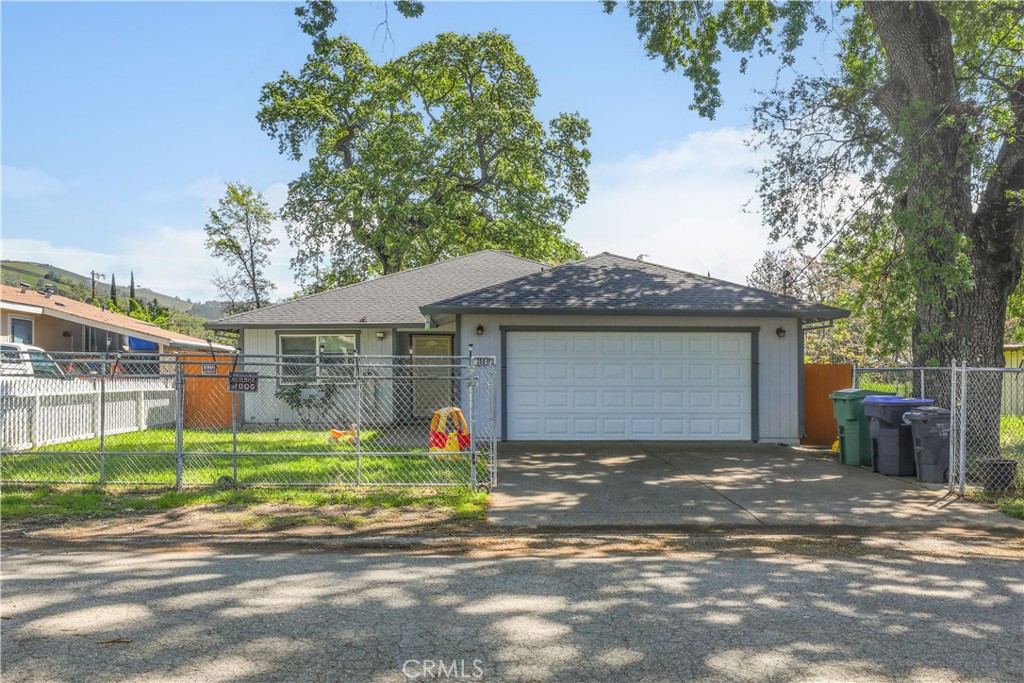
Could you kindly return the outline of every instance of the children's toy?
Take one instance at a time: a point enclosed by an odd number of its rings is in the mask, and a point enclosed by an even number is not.
[[[454,458],[461,457],[456,454],[470,446],[471,437],[466,420],[461,410],[456,407],[449,407],[438,410],[434,413],[430,427],[429,436],[429,452],[441,454],[437,457],[445,457],[448,453]]]
[[[353,429],[345,430],[329,429],[330,434],[329,441],[332,443],[336,443],[343,442],[351,444],[355,443],[359,438],[358,430]]]

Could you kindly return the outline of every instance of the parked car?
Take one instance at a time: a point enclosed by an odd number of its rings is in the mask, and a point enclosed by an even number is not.
[[[18,343],[2,343],[0,347],[0,374],[7,375],[31,376],[49,378],[66,378],[65,373],[49,354],[42,348],[30,345]]]

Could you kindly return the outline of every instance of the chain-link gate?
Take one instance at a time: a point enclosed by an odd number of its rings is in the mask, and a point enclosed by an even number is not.
[[[976,487],[995,492],[1024,490],[1024,370],[1016,368],[981,368],[961,365],[950,367],[854,368],[854,387],[886,391],[905,397],[931,398],[938,406],[950,409],[950,449],[948,475],[950,490],[962,496],[967,487]]]
[[[973,368],[962,365],[951,369],[951,438],[949,478],[951,490],[963,496],[966,487],[979,487],[990,492],[1024,491],[1024,370],[1013,368]]]
[[[26,483],[76,483],[114,485],[207,485],[223,481],[266,486],[493,486],[497,481],[496,406],[496,368],[493,358],[340,355],[276,356],[184,354],[170,356],[51,354],[38,358],[10,358],[0,365],[0,433],[0,481]]]

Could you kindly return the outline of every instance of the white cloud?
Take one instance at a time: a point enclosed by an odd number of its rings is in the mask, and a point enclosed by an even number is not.
[[[651,262],[741,283],[768,245],[768,232],[756,214],[744,212],[744,206],[755,194],[756,180],[749,170],[759,164],[759,157],[742,142],[748,133],[730,127],[691,134],[676,145],[646,157],[633,157],[611,164],[597,164],[592,170],[589,202],[576,212],[566,228],[570,237],[581,242],[588,255],[608,251],[632,258],[644,253]]]
[[[198,178],[188,184],[178,187],[169,189],[150,191],[143,194],[141,198],[143,202],[152,203],[162,203],[175,202],[184,199],[197,199],[202,201],[205,207],[213,207],[224,193],[226,183],[217,173],[209,176]]]
[[[64,184],[53,176],[36,168],[22,168],[4,164],[2,168],[2,194],[4,198],[12,199],[19,198],[32,198],[61,193],[65,188]]]
[[[132,270],[138,285],[166,294],[198,301],[217,298],[217,293],[210,281],[218,269],[225,270],[224,265],[208,255],[204,245],[205,233],[202,228],[165,226],[134,232],[120,239],[116,251],[101,251],[71,246],[58,246],[45,239],[19,238],[3,238],[2,255],[4,259],[27,260],[45,263],[86,275],[94,269],[107,275],[116,274],[119,285],[127,285]],[[289,296],[297,290],[289,266],[292,251],[281,221],[274,221],[273,234],[281,240],[271,259],[268,275],[278,288],[274,293],[275,299]],[[277,186],[273,185],[267,191],[269,199]]]

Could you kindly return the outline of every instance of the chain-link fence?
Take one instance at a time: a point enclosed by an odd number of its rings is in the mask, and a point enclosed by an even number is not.
[[[889,392],[900,396],[933,399],[938,407],[950,408],[950,456],[948,474],[950,489],[962,495],[967,487],[977,487],[993,492],[1024,490],[1024,370],[1013,368],[975,368],[962,366],[922,368],[854,368],[854,387]]]
[[[989,492],[1024,491],[1024,370],[1008,368],[972,368],[961,366],[952,368],[951,385],[951,455],[949,475],[951,489],[962,495],[967,486],[980,487]]]
[[[37,357],[10,357],[0,364],[0,480],[5,482],[188,486],[220,483],[303,486],[493,486],[497,477],[495,368],[494,358],[331,355],[306,356],[156,355],[91,356],[80,354],[48,354]]]

